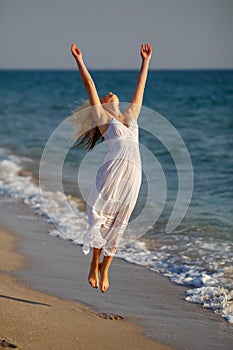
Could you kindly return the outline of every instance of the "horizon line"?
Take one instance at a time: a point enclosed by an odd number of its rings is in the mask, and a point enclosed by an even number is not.
[[[233,70],[233,67],[207,67],[199,68],[194,67],[190,68],[150,68],[149,71],[229,71]],[[41,68],[36,67],[32,68],[25,68],[27,67],[22,68],[18,67],[8,68],[1,68],[0,66],[0,71],[77,71],[77,69],[75,68],[51,68],[47,67]],[[141,67],[137,68],[89,68],[91,67],[87,68],[91,71],[139,71]]]

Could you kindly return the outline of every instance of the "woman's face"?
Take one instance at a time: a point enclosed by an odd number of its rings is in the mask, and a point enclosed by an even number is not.
[[[107,95],[103,96],[100,100],[101,104],[112,103],[119,103],[119,99],[118,99],[117,95],[116,95],[111,92],[110,91]]]

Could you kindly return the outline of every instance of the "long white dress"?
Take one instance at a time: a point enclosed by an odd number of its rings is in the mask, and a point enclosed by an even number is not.
[[[127,127],[115,118],[113,118],[107,130],[103,135],[108,145],[109,149],[105,157],[104,162],[97,174],[96,181],[93,185],[89,195],[87,204],[88,222],[88,228],[83,240],[83,250],[84,254],[88,254],[91,247],[102,248],[104,255],[111,256],[115,254],[121,238],[127,226],[128,222],[137,200],[139,191],[141,184],[141,162],[138,139],[138,125],[136,120],[132,119],[131,124]]]

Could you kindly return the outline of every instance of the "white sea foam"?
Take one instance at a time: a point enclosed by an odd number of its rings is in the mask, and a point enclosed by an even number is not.
[[[70,239],[76,243],[82,243],[82,237],[86,229],[87,222],[87,218],[85,213],[78,210],[76,202],[69,196],[65,196],[62,192],[46,192],[46,208],[45,208],[40,188],[32,180],[32,175],[20,176],[18,172],[22,169],[20,165],[20,158],[12,155],[0,155],[0,194],[3,196],[22,200],[26,204],[33,208],[37,214],[45,216],[48,221],[52,223],[58,228],[49,234],[59,236],[64,239]],[[68,201],[71,208],[72,206],[72,211],[68,210],[66,206],[64,206],[64,201]],[[47,213],[49,210],[50,216]]]
[[[215,287],[207,286],[199,288],[190,289],[186,292],[188,296],[186,298],[187,301],[193,302],[201,304],[206,308],[210,308],[220,315],[225,318],[228,322],[233,323],[233,291],[229,291],[229,290],[222,287]]]
[[[120,246],[117,252],[117,256],[129,262],[147,267],[149,269],[168,277],[176,283],[193,287],[187,291],[186,301],[202,304],[204,307],[212,309],[223,317],[229,322],[233,323],[233,291],[230,291],[229,282],[233,272],[231,267],[225,265],[229,258],[229,254],[231,247],[225,242],[220,243],[210,242],[206,242],[200,237],[195,240],[195,252],[202,256],[202,261],[193,258],[194,244],[189,236],[182,236],[182,242],[183,246],[179,245],[179,240],[178,235],[174,234],[174,242],[165,242],[152,251],[147,249],[146,241],[138,240]],[[43,215],[50,222],[54,223],[56,228],[48,233],[52,236],[59,237],[65,240],[70,240],[75,244],[82,244],[83,239],[83,235],[87,227],[87,214],[78,209],[76,201],[60,192],[46,192],[46,209],[44,205],[39,186],[32,181],[32,176],[25,174],[20,176],[21,164],[21,159],[0,148],[0,194],[6,198],[15,198],[21,200],[35,210],[36,214]],[[219,260],[223,250],[226,252],[224,261]],[[65,205],[68,201],[69,207]],[[205,268],[204,263],[209,267]],[[50,216],[46,213],[49,212]]]

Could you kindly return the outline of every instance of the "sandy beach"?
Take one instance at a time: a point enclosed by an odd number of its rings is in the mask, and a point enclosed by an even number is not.
[[[102,315],[97,313],[91,309],[76,302],[68,301],[57,298],[51,295],[45,294],[26,287],[11,275],[12,271],[16,271],[22,268],[26,262],[25,258],[15,252],[16,237],[6,231],[0,228],[0,242],[1,296],[1,310],[0,347],[16,348],[24,350],[39,349],[117,349],[156,349],[167,350],[172,349],[164,344],[158,343],[143,336],[140,328],[133,323],[112,315]]]

